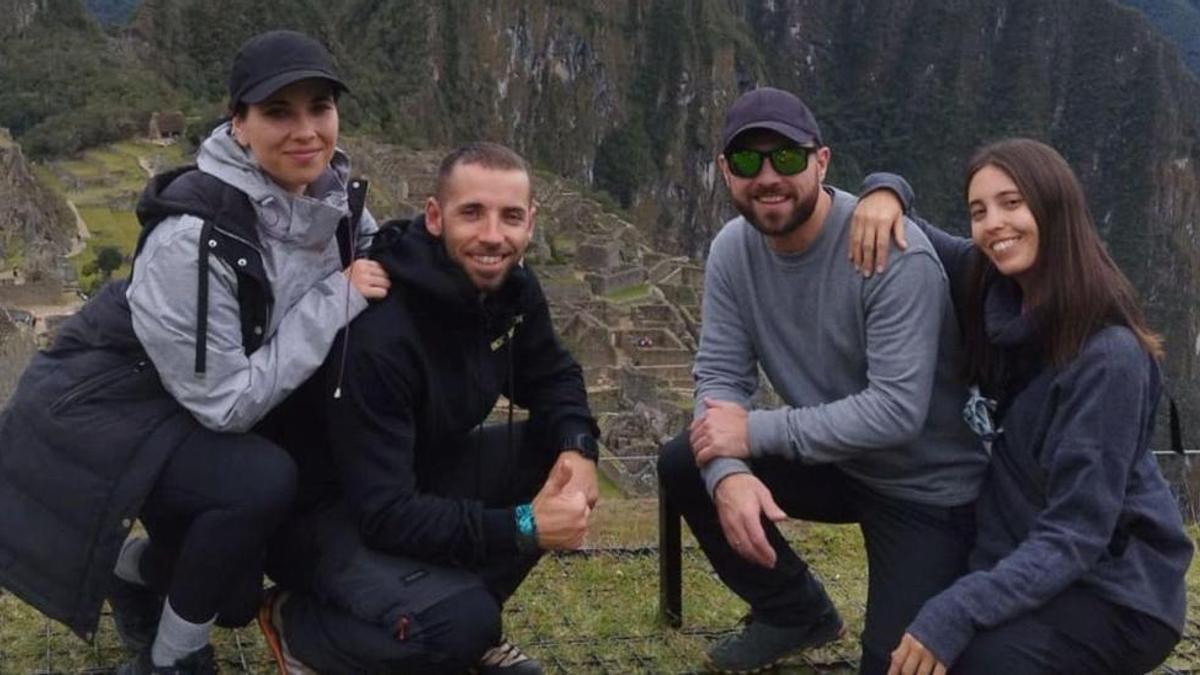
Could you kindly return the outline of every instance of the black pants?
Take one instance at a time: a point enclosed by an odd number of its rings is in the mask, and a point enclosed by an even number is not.
[[[463,672],[500,639],[502,606],[536,564],[540,555],[504,555],[470,568],[435,564],[418,558],[385,554],[365,545],[350,507],[339,502],[325,505],[312,512],[294,516],[271,545],[269,574],[292,594],[283,607],[283,634],[293,655],[321,673]],[[487,427],[466,442],[479,451],[467,453],[457,470],[433,480],[429,492],[449,497],[480,499],[488,506],[511,506],[530,501],[543,484],[556,457],[523,423],[514,427],[513,451],[510,456],[507,426]]]
[[[150,586],[167,596],[174,610],[184,619],[199,623],[217,617],[222,626],[242,626],[254,618],[261,594],[266,541],[283,520],[295,497],[297,470],[287,452],[256,434],[226,434],[199,428],[173,452],[139,514],[150,535],[150,543],[141,560],[139,570]]]
[[[974,531],[972,506],[938,507],[882,496],[831,465],[809,466],[777,458],[765,458],[750,461],[754,474],[768,487],[778,504],[792,517],[831,523],[859,522],[865,541],[869,574],[866,621],[861,639],[863,648],[860,673],[885,673],[891,653],[923,603],[963,574]],[[767,569],[743,559],[726,543],[713,502],[707,492],[684,432],[663,447],[657,466],[667,494],[680,510],[721,580],[750,605],[753,617],[771,625],[801,625],[815,619],[833,605],[823,587],[772,524],[764,519],[767,535],[778,556],[775,568]]]
[[[1061,673],[1086,673],[1096,675],[1138,675],[1148,672],[1165,660],[1179,639],[1179,634],[1165,624],[1145,614],[1107,602],[1081,586],[1072,586],[1038,609],[992,629],[979,631],[951,669],[954,675],[984,675],[992,673],[1011,675],[1053,675]]]

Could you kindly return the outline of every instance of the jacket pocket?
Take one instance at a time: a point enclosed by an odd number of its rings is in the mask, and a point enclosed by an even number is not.
[[[127,363],[85,379],[73,387],[49,405],[50,412],[56,414],[76,403],[87,399],[101,390],[122,380],[140,373],[147,367],[148,361],[144,359],[131,364]]]

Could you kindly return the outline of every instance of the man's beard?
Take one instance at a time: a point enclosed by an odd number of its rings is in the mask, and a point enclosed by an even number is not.
[[[811,217],[817,206],[820,188],[818,187],[809,194],[797,196],[793,202],[794,206],[792,215],[778,227],[773,228],[769,227],[758,219],[754,212],[754,198],[769,194],[780,194],[777,190],[761,191],[744,199],[732,198],[736,210],[757,230],[764,235],[770,237],[786,237],[795,231]],[[795,191],[793,190],[783,194],[787,196],[794,195]]]

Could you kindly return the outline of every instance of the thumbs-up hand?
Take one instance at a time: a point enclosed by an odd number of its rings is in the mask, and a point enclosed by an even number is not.
[[[578,489],[568,487],[573,476],[573,471],[568,463],[556,463],[545,484],[532,503],[537,532],[538,547],[544,550],[572,550],[581,547],[586,535],[590,509],[586,495]]]

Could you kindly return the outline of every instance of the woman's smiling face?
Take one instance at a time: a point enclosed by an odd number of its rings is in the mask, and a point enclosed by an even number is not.
[[[339,119],[333,86],[324,79],[307,79],[292,84],[277,91],[260,103],[250,104],[243,115],[233,117],[233,132],[239,144],[250,149],[260,166],[275,182],[293,194],[302,194],[309,185],[318,178],[330,163],[338,139]]]
[[[996,166],[986,165],[974,174],[968,186],[968,206],[970,215],[972,238],[975,244],[992,262],[1000,273],[1013,278],[1024,288],[1037,262],[1039,241],[1038,226],[1025,199],[1010,176]]]

